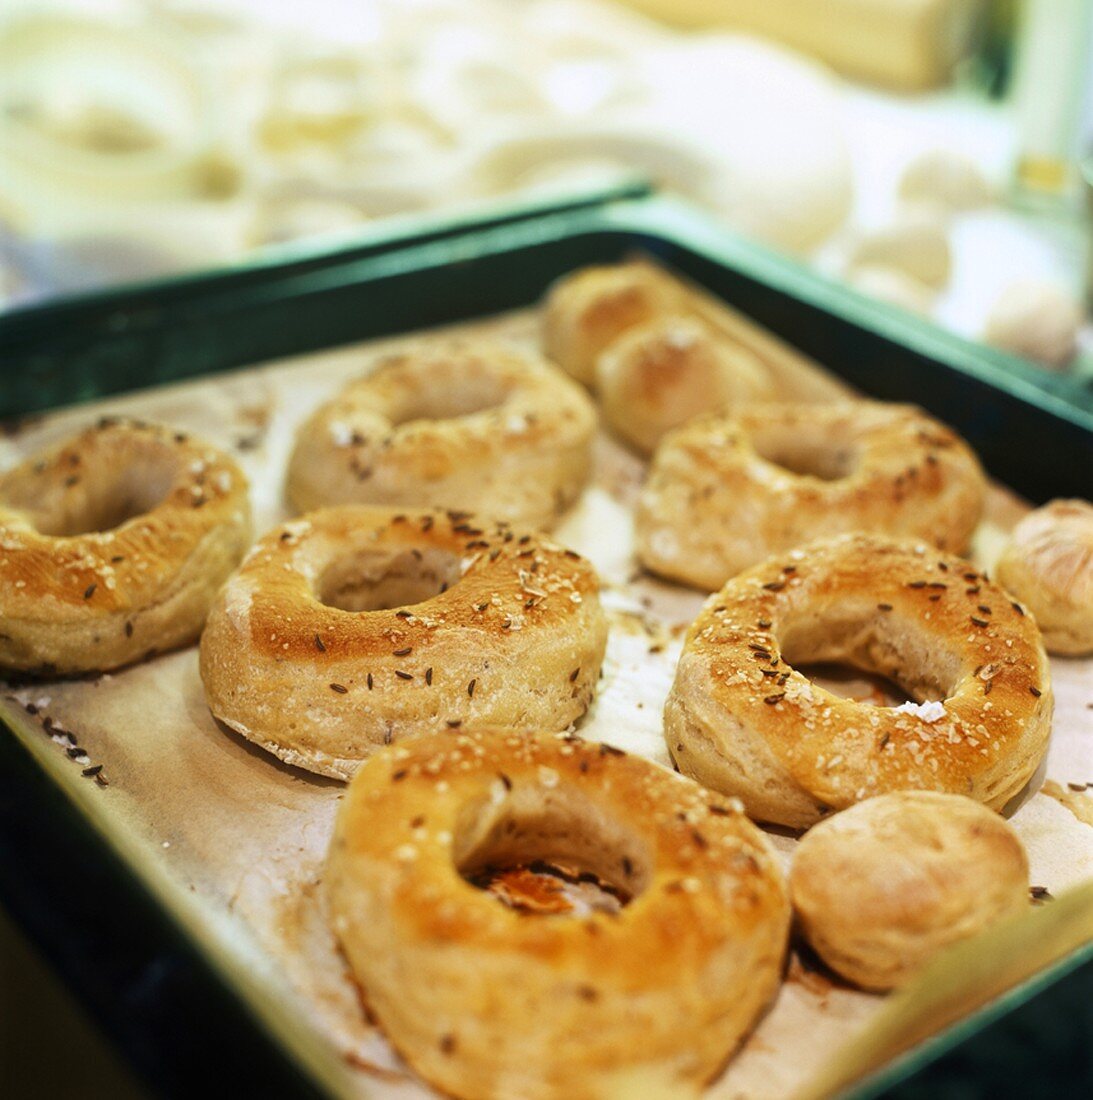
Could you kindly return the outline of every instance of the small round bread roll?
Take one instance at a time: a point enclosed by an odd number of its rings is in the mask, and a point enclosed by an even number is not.
[[[935,291],[898,268],[875,265],[865,265],[854,269],[848,275],[847,280],[852,287],[873,298],[923,316],[930,316],[933,311],[936,295]]]
[[[1076,354],[1078,337],[1083,320],[1083,311],[1078,301],[1068,290],[1051,281],[1029,279],[1012,283],[1004,289],[991,308],[986,323],[983,336],[985,342],[1000,349],[1034,361],[1045,367],[1061,369],[1070,364]]]
[[[925,791],[903,791],[868,799],[810,829],[796,849],[791,870],[791,897],[801,930],[823,961],[839,974],[865,989],[883,991],[905,984],[939,951],[1028,906],[1028,860],[1018,836],[1001,817],[965,796]]]
[[[542,315],[542,345],[544,354],[578,381],[589,387],[596,385],[596,362],[601,353],[626,330],[679,308],[681,295],[671,282],[641,263],[584,268],[557,281],[548,291]]]
[[[901,176],[898,189],[900,198],[909,203],[930,205],[946,213],[960,213],[986,206],[991,202],[991,187],[980,167],[964,155],[946,150],[937,149],[923,153],[909,163]]]
[[[899,270],[929,287],[939,289],[948,282],[951,270],[951,250],[944,226],[935,214],[928,210],[905,210],[890,224],[863,234],[858,240],[851,253],[847,267],[848,273],[862,266],[880,266]]]
[[[606,349],[597,362],[596,373],[603,415],[612,431],[646,455],[652,452],[665,433],[700,414],[717,409],[724,410],[742,403],[774,396],[766,367],[748,351],[716,337],[699,318],[675,314],[658,318],[627,330]]]
[[[1055,500],[1025,517],[1016,527],[996,566],[996,575],[1000,583],[1032,611],[1040,627],[1046,647],[1052,653],[1070,655],[1093,653],[1093,505],[1083,500]]]

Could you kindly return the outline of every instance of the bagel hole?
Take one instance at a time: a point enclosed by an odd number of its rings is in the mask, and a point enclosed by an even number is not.
[[[840,480],[850,475],[858,462],[856,449],[837,440],[813,439],[803,438],[799,429],[789,430],[773,428],[754,431],[751,437],[751,444],[756,453],[764,460],[798,476],[807,476],[826,481]]]
[[[907,702],[918,702],[897,681],[841,662],[804,662],[794,665],[797,671],[819,686],[839,697],[878,706],[897,707]]]
[[[856,607],[846,603],[828,609],[826,613],[803,615],[786,623],[780,633],[779,644],[783,661],[834,695],[879,706],[896,707],[908,702],[919,703],[944,700],[952,693],[960,677],[961,657],[948,649],[915,622],[908,621],[890,611],[878,618],[876,605]]]
[[[407,399],[395,412],[391,419],[392,426],[397,426],[418,420],[448,420],[457,419],[496,409],[507,400],[512,391],[512,385],[490,376],[462,376],[454,370],[450,378]]]
[[[108,532],[153,510],[168,497],[176,472],[169,463],[157,463],[153,460],[111,472],[105,477],[85,476],[78,484],[80,490],[48,495],[44,500],[26,502],[24,506],[34,513],[37,529],[44,535],[54,537],[73,537],[87,534]]]
[[[350,612],[401,608],[425,602],[456,584],[461,576],[460,558],[451,552],[432,548],[389,550],[370,548],[337,559],[327,566],[318,584],[318,599],[327,606]]]
[[[455,864],[463,880],[493,896],[501,904],[525,914],[583,916],[596,911],[617,913],[644,890],[650,878],[650,862],[639,839],[576,792],[548,792],[545,798],[541,786],[516,785],[505,792],[501,803],[496,798],[465,810],[454,837]]]

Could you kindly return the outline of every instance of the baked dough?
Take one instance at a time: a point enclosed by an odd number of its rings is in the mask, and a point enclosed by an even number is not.
[[[900,177],[898,191],[900,199],[909,204],[931,206],[944,215],[962,213],[989,205],[993,198],[991,185],[979,165],[965,155],[944,149],[935,149],[921,153],[907,165]]]
[[[697,317],[670,313],[624,331],[598,358],[595,370],[603,417],[612,432],[644,454],[651,454],[664,434],[701,414],[731,408],[750,401],[773,398],[774,390],[765,366],[750,352],[719,337]]]
[[[937,210],[919,206],[904,208],[892,222],[861,235],[852,247],[847,263],[847,274],[859,268],[877,266],[899,270],[920,283],[935,290],[941,290],[949,281],[952,266],[951,249],[944,219]]]
[[[688,1095],[715,1075],[778,989],[790,911],[778,862],[768,841],[733,804],[642,758],[580,739],[479,731],[428,736],[379,754],[357,773],[340,810],[324,877],[331,922],[370,1006],[393,1045],[419,1074],[448,1095],[478,1099],[566,1100],[573,1097]],[[538,916],[517,912],[465,879],[485,866],[527,865],[541,859],[592,873],[632,899],[617,912]]]
[[[1048,662],[1034,618],[974,566],[919,542],[897,542],[854,533],[777,555],[733,580],[708,600],[689,630],[664,713],[666,743],[679,769],[712,789],[741,798],[752,818],[798,828],[873,795],[901,789],[926,789],[965,794],[997,810],[1021,790],[1035,772],[1048,746],[1053,704]],[[895,680],[916,701],[896,708],[874,706],[833,695],[795,669],[800,662],[840,662]]]
[[[587,267],[558,279],[548,291],[542,311],[542,345],[546,356],[590,389],[596,384],[596,366],[599,356],[622,334],[633,327],[656,320],[685,306],[684,296],[680,289],[648,264],[630,263]]]
[[[659,574],[709,591],[769,555],[817,538],[858,530],[921,538],[952,551],[963,552],[981,514],[986,488],[985,476],[973,452],[953,431],[911,406],[861,402],[824,405],[765,405],[694,421],[667,436],[657,450],[636,511],[637,554],[643,565]]]
[[[994,922],[1028,907],[1028,860],[1018,836],[1000,816],[964,796],[926,791],[904,791],[874,797],[831,817],[808,832],[795,849],[790,879],[792,900],[799,927],[821,958],[836,972],[867,990],[884,991],[906,983],[940,950],[980,932]]]
[[[606,644],[607,626],[599,604],[597,576],[585,559],[536,535],[455,512],[399,513],[391,509],[346,506],[318,511],[274,529],[261,539],[219,595],[201,640],[200,669],[210,710],[219,720],[289,763],[344,779],[380,746],[429,732],[485,723],[527,729],[563,730],[585,712],[593,696]]]
[[[931,317],[937,296],[935,291],[898,268],[875,265],[865,265],[851,270],[846,277],[849,285],[872,298],[925,317]]]
[[[1079,300],[1070,290],[1049,279],[1021,279],[1005,286],[989,310],[982,337],[986,343],[1054,370],[1065,370],[1078,353],[1080,332],[1085,321],[1085,313]]]
[[[425,340],[379,362],[375,369],[317,410],[300,428],[288,471],[287,490],[290,501],[300,511],[347,503],[459,509],[532,527],[548,527],[578,497],[589,475],[596,411],[583,391],[550,364],[498,343]]]
[[[218,588],[238,563],[250,541],[250,510],[246,478],[233,460],[216,449],[171,428],[106,417],[78,435],[0,475],[0,666],[48,675],[63,675],[112,669],[195,641]]]
[[[1065,655],[1093,654],[1093,506],[1084,500],[1054,500],[1023,518],[1015,529],[997,564],[996,573],[998,581],[1020,600],[1024,601],[1036,617],[1049,652]]]

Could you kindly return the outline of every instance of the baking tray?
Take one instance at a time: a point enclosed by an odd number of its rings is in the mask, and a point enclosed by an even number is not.
[[[382,329],[381,316],[369,303],[353,300],[353,288],[374,278],[370,261],[385,253],[446,242],[455,237],[501,229],[514,223],[650,196],[650,184],[625,172],[599,190],[552,188],[522,200],[467,202],[444,214],[392,216],[337,235],[335,243],[326,237],[265,247],[244,262],[169,278],[76,294],[0,312],[0,348],[1,354],[0,418],[6,418],[313,349],[417,324],[410,309],[399,314],[402,324]],[[331,296],[340,287],[344,296]]]
[[[24,357],[14,359],[23,380],[33,377],[32,329],[54,338],[38,365],[48,363],[51,390],[89,397],[133,384],[130,373],[113,371],[111,316],[132,308],[124,346],[141,351],[143,385],[315,347],[317,338],[349,340],[496,312],[535,301],[551,278],[581,264],[614,260],[638,248],[700,282],[822,360],[863,389],[891,398],[913,398],[960,427],[983,453],[1000,426],[1020,422],[1032,438],[1053,438],[1057,445],[1042,464],[1038,496],[1074,491],[1090,467],[1093,414],[1081,395],[1043,387],[1025,368],[879,307],[724,233],[687,207],[665,199],[602,198],[589,204],[524,214],[384,245],[371,254],[292,276],[273,265],[239,292],[216,295],[198,279],[170,286],[180,300],[154,302],[162,287],[135,292],[150,298],[138,308],[114,297],[83,303],[72,332],[57,334],[57,307],[12,318]],[[337,1087],[298,1070],[317,1063],[310,1039],[262,1002],[261,986],[167,900],[171,892],[102,819],[92,791],[29,723],[17,722],[16,736],[0,738],[4,766],[0,789],[0,873],[8,903],[37,934],[103,1019],[167,1091],[185,1095],[215,1056],[217,1075],[232,1058],[240,1080],[255,1085],[254,1066],[260,1063],[281,1095],[317,1095]],[[975,1046],[968,1038],[1004,1010],[1010,1024],[1028,1009],[1041,1016],[1079,978],[1088,993],[1091,950],[1072,955],[898,1062],[856,1092],[860,1097],[907,1086],[958,1041],[966,1062]],[[195,1018],[210,1021],[219,1041],[194,1049]],[[54,873],[71,856],[72,876],[36,888],[35,873]],[[997,464],[1015,451],[1012,438],[994,447],[988,465],[1005,480]],[[127,996],[119,997],[105,975],[116,956]],[[183,354],[197,322],[203,327],[190,360]],[[195,319],[195,303],[216,300],[217,310]],[[133,1041],[133,1011],[146,1013],[138,1043]],[[1061,1012],[1059,1028],[1083,1019],[1080,1013]],[[67,908],[77,915],[67,926],[56,917]],[[28,834],[42,847],[43,859],[26,843]],[[86,943],[97,922],[103,935]]]
[[[1002,352],[966,340],[894,307],[874,301],[777,253],[737,236],[682,200],[652,194],[636,181],[613,190],[486,211],[475,221],[410,222],[410,235],[375,230],[354,247],[332,252],[296,245],[246,266],[14,311],[0,318],[0,418],[353,341],[479,316],[528,304],[557,276],[584,264],[611,261],[639,249],[700,283],[868,394],[887,400],[912,400],[961,430],[997,479],[1036,503],[1054,496],[1088,496],[1093,479],[1093,389],[1075,377],[1049,373]],[[1028,444],[1051,439],[1052,447]]]

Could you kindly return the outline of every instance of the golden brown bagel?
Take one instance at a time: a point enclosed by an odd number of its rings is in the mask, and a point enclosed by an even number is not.
[[[208,705],[219,720],[291,764],[347,779],[366,757],[385,744],[467,723],[561,730],[583,715],[593,696],[605,647],[607,630],[594,571],[581,556],[538,537],[455,512],[399,513],[389,509],[347,506],[318,511],[275,529],[259,541],[217,598],[202,638],[200,667]]]
[[[643,453],[650,454],[666,432],[705,412],[728,409],[745,402],[773,398],[774,390],[766,368],[752,353],[719,337],[697,317],[669,313],[626,330],[605,349],[596,362],[596,378],[603,416],[611,430]]]
[[[1016,527],[997,564],[996,571],[998,581],[1015,596],[1026,603],[1037,619],[1047,648],[1052,654],[1075,655],[1093,653],[1093,506],[1082,500],[1056,500],[1029,514]]]
[[[0,666],[54,675],[111,669],[195,640],[217,589],[243,555],[250,538],[250,511],[245,476],[230,458],[206,444],[165,427],[107,419],[64,443],[0,475]]]
[[[813,827],[795,849],[790,881],[793,904],[803,934],[830,968],[865,989],[884,991],[906,983],[941,949],[976,934],[999,919],[1028,907],[1028,860],[1018,836],[1001,817],[966,797],[927,791],[904,791],[870,798]]]
[[[448,1094],[473,1099],[571,1100],[624,1095],[680,1095],[713,1077],[778,988],[790,914],[780,868],[767,840],[734,805],[642,758],[572,737],[556,738],[481,731],[425,737],[377,756],[358,772],[341,807],[324,877],[333,927],[371,1006],[392,1043],[421,1076]],[[464,879],[484,867],[529,864],[537,860],[562,863],[596,875],[632,899],[616,913],[540,916],[521,914]]]
[[[542,344],[545,355],[590,389],[596,384],[596,361],[613,341],[627,330],[678,310],[683,304],[683,295],[673,283],[645,264],[634,263],[584,268],[558,279],[547,292],[542,315]]]
[[[984,474],[972,451],[956,434],[914,407],[866,402],[824,405],[766,405],[692,422],[667,436],[658,448],[636,511],[637,556],[649,570],[700,588],[715,589],[734,575],[769,556],[809,540],[857,530],[921,538],[956,552],[963,551],[980,517],[986,486]]]
[[[374,371],[354,382],[315,412],[300,428],[288,472],[287,493],[298,511],[345,503],[461,509],[531,527],[548,527],[579,495],[589,475],[596,411],[583,391],[549,363],[498,344],[432,340],[381,360]]]
[[[965,794],[997,810],[1018,793],[1035,772],[1047,748],[1053,705],[1048,663],[1035,621],[972,565],[923,545],[854,534],[778,555],[729,582],[709,600],[689,630],[665,711],[665,737],[678,768],[715,790],[741,798],[753,819],[806,828],[832,809],[844,808],[873,795],[899,789],[926,789]],[[893,679],[923,706],[878,707],[835,696],[794,669],[798,662],[839,662]]]

